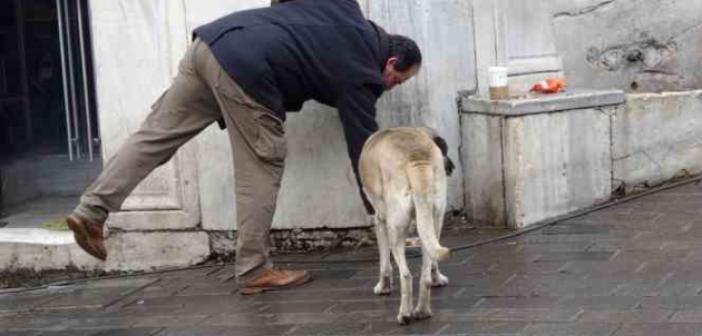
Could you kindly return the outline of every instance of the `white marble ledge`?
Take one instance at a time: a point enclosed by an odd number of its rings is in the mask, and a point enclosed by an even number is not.
[[[570,90],[555,94],[533,95],[513,99],[501,100],[492,100],[486,97],[476,96],[462,96],[460,105],[461,109],[461,113],[474,114],[483,114],[503,116],[519,116],[533,114],[547,113],[571,110],[591,108],[623,104],[626,100],[626,96],[622,90],[580,90]]]
[[[75,240],[72,232],[68,231],[54,231],[37,228],[24,229],[26,228],[6,228],[4,229],[0,229],[0,244],[5,243],[17,243],[35,245],[66,245],[75,244]]]

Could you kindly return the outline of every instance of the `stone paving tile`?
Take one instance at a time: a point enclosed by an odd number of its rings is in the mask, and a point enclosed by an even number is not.
[[[45,292],[41,292],[39,293],[25,293],[14,295],[8,294],[4,295],[0,295],[0,316],[8,314],[14,314],[20,312],[28,311],[41,305],[49,302],[58,298],[58,294],[52,295]]]
[[[580,223],[564,223],[557,226],[553,226],[546,229],[542,231],[543,234],[548,235],[561,235],[566,234],[566,235],[589,234],[606,234],[616,228],[616,225],[610,224],[595,225],[591,225]]]
[[[262,307],[259,312],[269,314],[292,313],[322,313],[331,310],[333,306],[337,305],[337,303],[333,301],[300,302],[294,305],[289,304],[286,302],[282,301],[280,302],[275,302],[269,303]]]
[[[702,310],[702,296],[691,296],[687,297],[673,296],[667,297],[655,297],[643,298],[639,306],[641,309],[655,309],[678,310],[694,310],[698,309]]]
[[[576,308],[576,307],[595,310],[615,310],[626,311],[638,308],[642,298],[638,297],[631,297],[599,296],[595,297],[589,296],[567,296],[565,297],[561,297],[558,303],[559,306],[564,307]]]
[[[158,282],[158,279],[143,279],[136,278],[132,279],[123,279],[91,282],[79,287],[74,290],[60,295],[55,299],[34,307],[35,310],[77,309],[103,309],[115,304],[127,297],[137,292],[150,284]],[[131,286],[126,286],[131,281]]]
[[[625,324],[615,333],[611,336],[661,336],[665,335],[676,336],[697,336],[702,335],[702,324],[698,323],[643,323],[641,324]]]
[[[31,335],[36,336],[92,336],[96,333],[103,330],[79,330],[71,329],[73,330],[55,331],[32,332]]]
[[[166,297],[147,299],[139,299],[128,304],[123,307],[123,311],[128,312],[145,312],[159,314],[168,313],[197,312],[200,314],[206,314],[243,313],[253,311],[260,311],[264,308],[263,304],[253,304],[242,300],[240,295],[218,296],[205,295],[201,296],[180,296]]]
[[[674,312],[670,318],[670,322],[675,322],[702,323],[702,309],[697,309],[693,310],[686,310]]]
[[[151,336],[156,334],[163,330],[163,328],[130,328],[128,329],[113,329],[100,331],[90,335],[92,336]]]
[[[465,321],[513,321],[536,322],[574,322],[583,311],[581,308],[474,308],[466,312],[461,314],[459,319]]]
[[[205,315],[199,315],[190,313],[178,316],[174,315],[161,315],[141,314],[129,317],[133,327],[187,327],[201,324],[201,323],[211,316]]]
[[[441,335],[460,335],[483,336],[515,336],[520,335],[522,330],[525,329],[528,324],[523,322],[455,322],[449,324],[447,327],[441,330]]]
[[[488,297],[480,300],[475,306],[477,308],[488,308],[486,309],[495,308],[552,308],[556,306],[561,299],[558,297]]]
[[[365,335],[372,334],[375,332],[370,330],[370,324],[357,321],[336,321],[338,322],[319,324],[301,324],[286,335],[297,336],[313,336],[320,335],[318,336],[339,335]]]
[[[540,262],[522,263],[503,262],[491,265],[488,273],[495,274],[504,274],[508,273],[520,275],[537,275],[561,273],[563,269],[567,264],[566,262],[556,261],[551,262],[545,261]]]
[[[521,333],[522,336],[611,336],[621,328],[621,324],[615,323],[536,323],[528,326]]]
[[[434,317],[430,319],[421,321],[417,321],[406,326],[400,326],[396,323],[394,315],[383,320],[379,320],[377,319],[368,321],[369,325],[368,329],[367,329],[355,334],[356,335],[444,335],[443,330],[449,327],[449,323],[439,314],[435,313]]]
[[[242,336],[266,336],[287,335],[295,326],[289,325],[291,326],[267,326],[245,327],[202,327],[180,328],[168,328],[154,335],[156,336],[227,336],[231,335]]]
[[[626,310],[615,310],[611,309],[607,310],[598,309],[596,310],[585,310],[578,318],[578,322],[599,322],[622,323],[630,324],[633,323],[661,323],[669,321],[674,312],[675,311],[663,310],[644,310],[640,309]],[[684,323],[688,321],[680,321]]]
[[[606,261],[611,259],[615,254],[615,252],[607,251],[585,251],[583,252],[559,252],[545,253],[536,259],[535,262],[564,261]]]
[[[57,331],[64,330],[73,325],[74,321],[65,317],[57,317],[37,315],[18,315],[4,318],[0,318],[0,331],[3,327],[7,331],[25,331],[29,330],[50,331]]]

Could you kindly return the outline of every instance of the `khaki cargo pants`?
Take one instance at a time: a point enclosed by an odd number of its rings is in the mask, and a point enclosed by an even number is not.
[[[242,90],[221,67],[206,44],[196,39],[179,65],[179,73],[170,87],[152,107],[152,111],[138,131],[129,137],[119,150],[107,163],[98,179],[87,189],[74,213],[93,222],[104,223],[110,212],[119,210],[125,199],[148,174],[171,158],[179,147],[217,120],[223,117],[227,127],[234,158],[238,235],[236,254],[235,272],[240,282],[246,282],[272,266],[269,256],[269,235],[283,172],[286,150],[283,123],[274,113],[245,94]]]

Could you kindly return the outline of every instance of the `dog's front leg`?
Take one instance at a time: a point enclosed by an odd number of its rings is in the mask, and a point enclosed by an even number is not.
[[[399,324],[403,325],[409,323],[412,318],[411,312],[412,306],[412,277],[406,261],[405,250],[405,238],[404,229],[399,228],[396,223],[389,222],[388,228],[389,238],[393,248],[392,253],[399,270],[401,286],[401,303],[397,320]],[[404,224],[402,228],[407,227]]]
[[[431,300],[432,274],[432,268],[433,262],[430,257],[428,252],[423,247],[422,256],[422,267],[419,285],[419,294],[417,306],[413,312],[413,318],[416,320],[420,320],[430,318],[433,314],[430,306]]]
[[[388,240],[388,236],[386,224],[384,220],[379,216],[377,214],[375,218],[376,232],[379,254],[379,280],[377,284],[374,288],[374,293],[377,295],[390,295],[393,289],[392,266],[390,260],[390,246]]]

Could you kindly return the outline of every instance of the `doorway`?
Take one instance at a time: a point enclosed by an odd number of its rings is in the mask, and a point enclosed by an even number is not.
[[[0,2],[0,222],[7,228],[27,228],[40,227],[69,213],[83,191],[98,175],[102,167],[95,96],[89,9],[88,0],[9,0]]]

